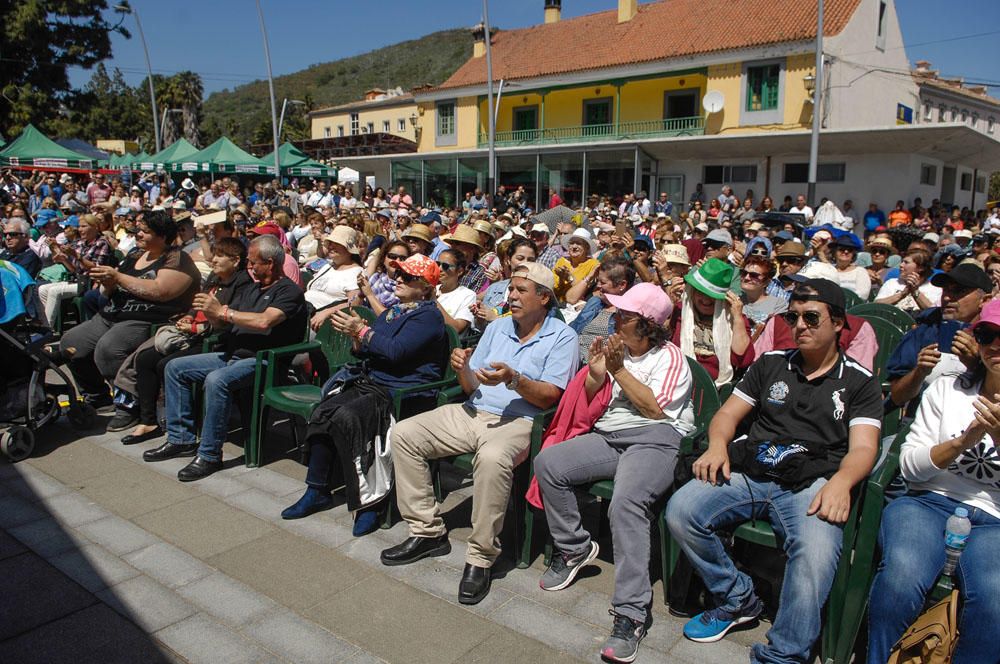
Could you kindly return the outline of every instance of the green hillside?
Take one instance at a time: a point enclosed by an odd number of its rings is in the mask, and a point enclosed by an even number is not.
[[[402,87],[405,91],[422,84],[436,85],[444,81],[472,55],[472,37],[469,29],[456,29],[433,33],[418,39],[389,46],[367,53],[337,61],[312,65],[305,70],[275,78],[275,93],[278,112],[283,98],[304,100],[316,109],[361,99],[365,91],[372,88]],[[239,145],[271,141],[270,106],[267,81],[261,80],[229,90],[211,94],[203,104],[202,128],[203,144],[207,145],[224,133]],[[305,127],[302,109],[286,114],[286,138],[301,138]]]

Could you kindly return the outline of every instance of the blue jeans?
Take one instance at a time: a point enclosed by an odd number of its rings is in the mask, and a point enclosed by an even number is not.
[[[222,353],[206,353],[174,359],[166,365],[164,380],[167,428],[167,442],[174,444],[190,444],[196,442],[195,418],[192,387],[202,383],[205,407],[198,455],[208,461],[222,461],[222,447],[228,431],[228,422],[234,394],[237,390],[251,386],[255,372],[256,358],[226,360]]]
[[[671,533],[704,581],[720,609],[735,612],[753,595],[753,585],[750,577],[735,567],[716,531],[748,521],[754,516],[767,519],[783,544],[788,559],[776,619],[767,634],[769,645],[754,644],[751,655],[751,661],[780,663],[808,661],[813,644],[820,634],[822,608],[832,585],[839,559],[843,538],[841,527],[806,514],[809,505],[826,480],[821,478],[805,489],[793,493],[771,482],[757,482],[733,471],[729,483],[716,486],[694,480],[682,486],[667,504],[666,522]]]
[[[933,588],[945,562],[944,531],[947,519],[962,503],[933,492],[913,492],[891,502],[884,510],[879,535],[882,556],[871,592],[870,601],[868,662],[885,662],[892,646],[921,612],[928,592]],[[1000,662],[1000,639],[995,638],[1000,620],[1000,573],[997,568],[997,552],[1000,548],[1000,520],[980,509],[966,505],[973,528],[957,569],[957,582],[963,601],[959,619],[959,633],[971,638],[960,638],[952,661],[956,664]]]

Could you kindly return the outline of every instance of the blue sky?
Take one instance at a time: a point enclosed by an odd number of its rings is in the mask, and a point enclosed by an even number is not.
[[[354,2],[310,0],[261,0],[266,20],[275,75],[294,72],[314,64],[340,59],[443,29],[473,26],[481,17],[481,3],[474,0],[391,0]],[[259,23],[252,0],[211,0],[195,3],[131,0],[143,24],[154,72],[168,75],[188,68],[202,75],[206,93],[232,87],[266,76]],[[996,0],[895,0],[910,63],[925,58],[944,75],[965,77],[969,82],[1000,82],[1000,61],[995,56],[1000,39],[1000,3]],[[542,22],[543,0],[491,0],[491,22],[500,29],[522,27]],[[145,75],[145,62],[133,18],[124,18],[134,37],[129,40],[113,35],[113,57],[106,65],[121,68],[130,84],[139,84]],[[564,18],[614,8],[617,0],[563,0]],[[82,86],[90,77],[89,71],[79,70],[72,73],[73,84]],[[108,19],[116,23],[118,16],[109,10]],[[991,93],[1000,97],[1000,87],[993,87]]]

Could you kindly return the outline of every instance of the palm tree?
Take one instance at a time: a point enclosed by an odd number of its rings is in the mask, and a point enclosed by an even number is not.
[[[183,136],[192,144],[200,147],[201,140],[199,127],[201,119],[202,99],[204,92],[200,76],[192,71],[183,71],[171,78],[171,86],[174,97],[174,107],[182,109]]]

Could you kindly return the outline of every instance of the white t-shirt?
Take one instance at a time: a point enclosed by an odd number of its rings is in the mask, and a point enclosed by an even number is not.
[[[871,279],[867,270],[856,266],[851,269],[843,271],[839,270],[835,270],[836,274],[836,282],[844,289],[850,290],[857,294],[863,301],[869,298],[871,287]]]
[[[797,206],[790,208],[789,213],[794,214],[800,214],[804,215],[806,221],[809,222],[814,218],[814,212],[810,206],[806,205],[801,208],[797,207]]]
[[[309,283],[304,298],[317,309],[321,309],[335,302],[345,300],[348,292],[358,290],[357,279],[362,271],[362,267],[355,265],[349,268],[340,270],[336,269],[330,264],[321,269]]]
[[[898,277],[890,280],[883,284],[876,297],[877,300],[893,296],[907,289],[904,284]],[[930,281],[925,281],[917,290],[929,300],[932,307],[940,306],[942,289],[931,284]],[[894,305],[895,306],[905,311],[911,312],[920,310],[919,306],[911,295],[907,295],[906,297]]]
[[[631,401],[623,393],[621,386],[609,375],[612,382],[611,400],[606,411],[593,426],[598,431],[611,432],[659,423],[671,424],[682,435],[693,430],[693,413],[689,399],[693,383],[692,375],[686,359],[678,347],[668,342],[664,346],[653,348],[643,355],[633,359],[626,348],[624,367],[644,385],[651,389],[665,417],[661,419],[651,419],[642,415]]]
[[[454,319],[468,321],[470,324],[474,322],[474,316],[470,307],[476,302],[476,294],[470,289],[463,286],[459,286],[452,291],[445,293],[441,293],[439,285],[437,296],[437,300],[447,313]]]

